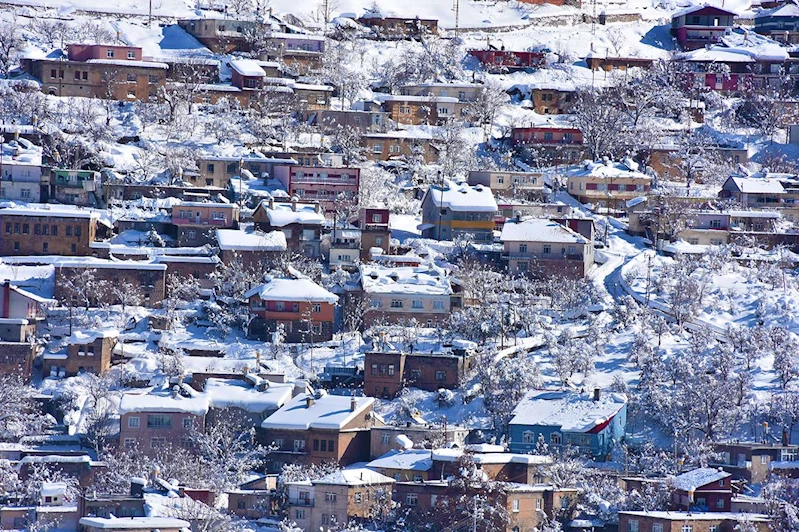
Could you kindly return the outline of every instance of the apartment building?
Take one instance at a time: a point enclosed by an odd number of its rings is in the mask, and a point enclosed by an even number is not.
[[[442,324],[449,317],[452,305],[451,300],[453,291],[450,279],[443,271],[433,266],[427,267],[392,267],[372,263],[360,265],[360,280],[364,299],[368,301],[368,306],[364,316],[364,326],[368,327],[378,322],[397,323],[409,323],[413,320],[421,326],[432,327]]]
[[[441,185],[430,185],[422,200],[422,222],[421,229],[423,237],[441,240],[452,240],[457,237],[468,234],[473,236],[476,242],[493,242],[494,216],[498,208],[491,189],[482,185],[471,186],[466,183],[445,180]]]
[[[0,253],[5,256],[57,255],[74,256],[88,256],[92,254],[91,243],[98,239],[99,234],[106,234],[111,228],[111,222],[98,211],[65,205],[35,204],[0,209],[0,227],[2,227],[4,238],[0,239]]]
[[[335,213],[347,206],[352,207],[357,205],[360,180],[360,168],[289,165],[283,165],[274,167],[274,176],[284,187],[291,197],[297,197],[300,201],[317,202],[324,208],[325,212]]]

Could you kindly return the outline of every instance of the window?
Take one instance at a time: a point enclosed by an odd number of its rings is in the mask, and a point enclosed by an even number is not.
[[[363,499],[363,496],[361,492],[356,492],[354,495],[354,502],[358,504],[362,503]]]
[[[80,226],[75,226],[74,230],[74,234],[76,237],[80,237],[82,233],[82,230]]]
[[[423,304],[422,300],[413,300],[412,303],[412,308],[415,309],[421,309],[423,308]]]
[[[325,495],[325,500],[328,502],[336,502],[336,494],[331,492],[326,492]]]
[[[381,442],[384,444],[389,444],[390,442],[390,434],[388,433],[383,433],[381,436]]]
[[[543,248],[543,253],[546,254],[552,253],[551,252],[551,245],[544,245]]]
[[[560,433],[552,433],[550,436],[550,442],[557,445],[561,444],[562,440],[561,435]]]
[[[126,78],[128,82],[136,82],[136,75],[132,73],[130,73],[126,75]]]
[[[276,311],[284,311],[284,303],[282,302],[276,302]]]
[[[391,301],[391,308],[403,308],[403,300],[393,299]]]
[[[639,532],[639,521],[637,520],[630,520],[628,523],[628,532]]]
[[[303,509],[298,509],[296,510],[295,511],[295,518],[298,519],[305,519],[305,510]]]
[[[134,448],[136,444],[136,440],[133,438],[125,438],[123,444],[125,449],[130,449]]]
[[[422,378],[421,377],[421,370],[417,369],[412,369],[410,375],[410,379],[413,381],[417,381]]]
[[[21,231],[20,230],[21,227],[19,223],[15,223],[14,226],[14,234],[20,234]]]
[[[72,226],[67,226],[65,230],[66,237],[67,236],[72,236]]]
[[[18,242],[14,242],[14,251],[16,252],[20,251],[20,243],[17,241]]]
[[[169,429],[172,425],[172,420],[171,416],[162,414],[149,414],[147,417],[147,428],[164,428]]]
[[[193,426],[193,420],[191,417],[187,417],[182,420],[182,423],[183,429],[191,429]]]
[[[313,303],[312,306],[312,312],[315,313],[320,313],[321,311],[321,304],[319,303]]]
[[[656,523],[652,525],[652,532],[663,532],[663,525],[659,523]]]
[[[719,498],[716,502],[716,508],[719,509],[723,509],[725,505],[724,500],[724,499]]]
[[[25,223],[22,226],[22,234],[29,234],[29,224]]]
[[[131,60],[135,59],[135,55],[134,51],[130,50],[128,50],[127,53],[127,58]]]
[[[243,510],[246,509],[246,500],[242,499],[239,499],[237,502],[237,509]]]
[[[517,499],[513,499],[512,502],[512,511],[515,512],[519,512],[520,510],[520,501]]]
[[[209,173],[213,173],[214,171],[214,164],[212,163],[208,163],[206,166],[208,174]]]
[[[381,143],[374,143],[372,146],[372,152],[375,153],[379,154],[382,153],[383,149],[383,147]]]
[[[527,253],[528,249],[528,248],[527,244],[524,243],[519,245],[519,252],[522,253]]]
[[[409,493],[407,494],[406,495],[406,500],[405,502],[407,506],[417,506],[418,504],[418,495],[415,493]]]
[[[107,58],[114,58],[114,50],[112,49],[107,49]]]
[[[304,451],[306,442],[304,441],[306,440],[294,440],[293,445],[294,452],[299,452]]]
[[[129,417],[128,420],[128,427],[131,428],[139,428],[140,426],[140,417],[136,416],[134,417]]]
[[[158,83],[158,77],[153,75],[149,75],[148,77],[148,81],[150,84],[154,84]]]
[[[437,370],[435,373],[435,380],[438,381],[445,381],[446,379],[446,371],[441,370]]]
[[[681,529],[681,532],[693,532],[693,526],[691,525],[683,525]]]
[[[36,235],[40,235],[41,233],[41,225],[39,224],[35,224],[34,227],[34,234]]]
[[[725,487],[725,481],[726,480],[723,479],[719,480],[719,486],[723,487],[724,485]]]
[[[541,498],[537,498],[536,501],[536,510],[541,510],[543,505],[542,504],[542,500]]]
[[[434,310],[444,310],[444,301],[440,300],[435,300],[433,306]]]
[[[56,225],[52,225],[51,228],[51,233],[53,236],[57,236],[58,234],[58,226]]]
[[[708,529],[708,532],[719,532],[719,528],[718,525],[710,525]]]
[[[52,78],[56,78],[56,69],[51,69],[50,73],[50,77]]]
[[[372,214],[372,222],[374,223],[378,223],[382,222],[382,215],[380,214]]]
[[[164,438],[151,438],[151,448],[154,449],[161,448],[165,446],[166,444],[166,439]]]
[[[43,246],[43,252],[49,252],[49,244],[48,242],[44,242],[42,248]]]
[[[523,443],[531,444],[536,442],[535,435],[532,431],[525,431],[523,434]]]
[[[392,377],[395,373],[395,367],[393,364],[389,364],[388,366],[388,370],[387,374]]]

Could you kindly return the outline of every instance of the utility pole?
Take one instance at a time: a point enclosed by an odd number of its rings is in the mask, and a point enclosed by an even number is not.
[[[455,16],[455,27],[454,29],[456,37],[458,36],[459,32],[459,0],[454,0],[453,3],[453,9]]]
[[[148,21],[147,26],[150,27],[151,27],[152,19],[152,0],[149,0],[149,4]]]

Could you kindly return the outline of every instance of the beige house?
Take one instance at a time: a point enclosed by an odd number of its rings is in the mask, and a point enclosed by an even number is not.
[[[619,212],[625,208],[625,202],[634,198],[647,194],[650,190],[652,178],[638,170],[638,164],[628,159],[621,162],[606,161],[600,162],[586,162],[567,173],[567,189],[570,194],[582,203],[594,205],[596,209],[604,212],[613,211]]]
[[[428,96],[456,98],[461,102],[471,102],[476,101],[479,97],[484,85],[476,83],[450,83],[433,82],[429,83],[425,83],[406,85],[400,88],[401,95],[416,96]]]
[[[508,265],[508,272],[514,275],[529,275],[535,277],[563,276],[574,278],[583,278],[594,263],[594,253],[593,242],[567,227],[555,221],[539,218],[522,219],[514,218],[504,224],[500,239],[504,247],[503,255]]]
[[[405,323],[414,319],[422,326],[432,327],[442,323],[449,317],[451,310],[451,298],[453,291],[449,278],[441,271],[434,267],[390,267],[373,264],[363,264],[360,268],[363,297],[368,299],[368,308],[364,316],[364,322],[367,327],[381,321],[389,323]]]
[[[468,179],[468,184],[472,186],[481,185],[489,187],[496,194],[516,196],[517,194],[528,196],[543,196],[545,192],[543,174],[536,172],[492,171],[482,171],[474,170],[469,172]]]
[[[366,468],[344,469],[313,481],[295,482],[287,483],[289,493],[288,500],[288,518],[304,530],[335,530],[345,526],[351,520],[377,518],[388,512],[391,508],[392,490],[395,481],[391,478]]]

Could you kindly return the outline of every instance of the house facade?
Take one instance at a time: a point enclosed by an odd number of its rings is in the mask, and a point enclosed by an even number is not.
[[[613,446],[624,439],[627,416],[627,398],[623,394],[613,393],[602,394],[598,388],[592,393],[579,393],[568,391],[533,390],[528,392],[513,411],[509,427],[511,453],[534,453],[540,437],[550,446],[558,447],[571,446],[597,459],[603,459],[608,456]]]
[[[3,236],[0,240],[0,253],[5,256],[57,255],[70,256],[92,256],[91,243],[97,239],[99,233],[110,228],[110,223],[101,217],[98,211],[73,207],[66,205],[30,204],[31,205],[0,209],[0,225],[3,231]]]
[[[515,217],[506,221],[502,229],[500,240],[504,246],[503,257],[507,262],[508,272],[514,275],[529,275],[535,277],[563,276],[573,278],[583,278],[594,264],[594,247],[592,241],[562,224],[555,221],[542,218],[530,218],[524,219]]]
[[[567,173],[567,192],[582,203],[590,203],[600,209],[619,212],[625,208],[625,202],[648,193],[651,186],[652,178],[638,171],[638,165],[629,159],[622,162],[615,162],[609,161],[597,163],[587,162]]]
[[[304,530],[328,530],[346,526],[352,520],[358,522],[362,520],[379,519],[388,514],[391,507],[392,491],[394,480],[369,469],[363,468],[354,468],[332,473],[314,481],[288,483],[288,517]]]
[[[672,488],[671,501],[671,508],[676,511],[721,512],[731,512],[732,489],[731,484],[732,475],[720,468],[703,467],[682,473],[672,478],[670,484]]]
[[[112,45],[94,45],[72,44],[67,47],[67,59],[24,59],[21,64],[27,72],[42,83],[42,91],[48,95],[108,99],[123,101],[146,101],[154,97],[159,89],[165,83],[168,64],[142,60],[141,48]]]
[[[284,335],[284,341],[291,343],[304,342],[322,342],[331,340],[333,335],[334,308],[339,298],[307,278],[292,276],[278,278],[267,276],[265,283],[246,292],[244,296],[249,302],[250,321],[248,329],[250,335],[263,340],[271,340],[275,332],[281,327]]]
[[[191,436],[194,431],[203,432],[205,428],[205,418],[209,407],[207,398],[194,393],[187,393],[181,384],[174,389],[140,394],[124,393],[120,402],[120,426],[119,441],[122,448],[128,449],[137,448],[144,454],[154,455],[171,446],[189,448],[194,446]]]
[[[527,199],[542,199],[545,195],[544,179],[542,174],[537,172],[526,172],[491,170],[471,170],[468,175],[468,185],[473,186],[482,185],[490,188],[494,194],[514,197],[521,196]]]
[[[101,375],[105,373],[111,366],[112,351],[118,340],[119,331],[111,330],[94,330],[92,331],[76,331],[67,338],[67,357],[64,362],[65,376],[70,377],[85,373]],[[44,370],[53,376],[53,364],[49,368],[45,366]]]
[[[468,50],[468,55],[475,57],[484,70],[493,73],[521,71],[519,70],[530,71],[543,67],[545,63],[544,53],[540,52],[520,51],[513,51],[491,47],[489,50]]]
[[[453,291],[449,277],[442,271],[434,267],[392,267],[375,264],[362,264],[360,268],[360,278],[364,298],[369,302],[364,317],[364,326],[368,327],[379,322],[394,323],[410,323],[413,319],[422,326],[432,327],[443,323],[449,316],[452,308],[451,299]]]
[[[263,443],[274,446],[275,450],[269,456],[269,471],[280,472],[286,463],[313,464],[335,461],[344,466],[369,459],[369,428],[375,424],[381,424],[373,415],[374,398],[332,395],[321,390],[314,393],[301,393],[290,400],[277,411],[262,422],[257,438]]]
[[[658,532],[732,532],[736,530],[741,519],[752,525],[759,532],[766,532],[770,530],[770,521],[765,515],[755,514],[687,512],[674,512],[658,511],[646,512],[620,511],[619,516],[618,532],[652,531]]]
[[[671,27],[671,34],[683,50],[694,50],[720,41],[728,30],[732,28],[736,13],[710,5],[695,5],[679,11],[672,16]]]
[[[404,387],[411,387],[429,391],[436,391],[440,389],[454,389],[459,385],[464,375],[472,366],[472,354],[464,350],[458,353],[441,353],[437,354],[371,351],[366,354],[364,362],[364,381],[363,390],[366,395],[386,399],[394,398]]]
[[[238,227],[239,217],[239,206],[235,204],[222,203],[182,202],[172,206],[171,211],[172,224],[176,226],[177,244],[182,247],[198,247],[212,242],[217,229],[234,229]]]
[[[491,189],[482,185],[470,186],[466,183],[458,183],[447,180],[439,185],[431,185],[422,199],[422,236],[439,240],[451,240],[464,235],[471,235],[476,242],[491,242],[493,238],[493,221],[497,208]]]
[[[263,232],[280,231],[285,235],[287,249],[299,252],[310,258],[317,258],[321,256],[321,232],[325,219],[324,210],[319,203],[302,203],[297,200],[293,200],[289,203],[277,202],[272,197],[267,201],[262,201],[253,213],[254,228]]]
[[[285,188],[289,195],[302,201],[317,202],[324,208],[325,212],[334,213],[345,206],[356,206],[358,202],[358,196],[360,181],[360,168],[314,167],[295,165],[275,166],[274,176]]]
[[[587,153],[582,132],[578,128],[567,126],[538,125],[527,127],[512,128],[510,141],[515,150],[531,161],[537,161],[543,164],[574,164],[584,159]]]

